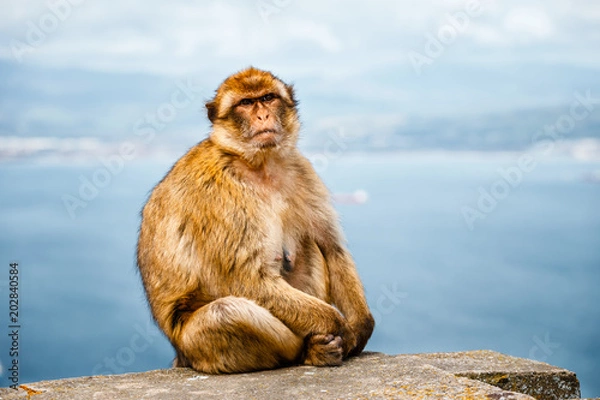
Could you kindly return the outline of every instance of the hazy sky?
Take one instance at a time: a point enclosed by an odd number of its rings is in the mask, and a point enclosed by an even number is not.
[[[302,118],[306,129],[317,130],[334,126],[381,131],[395,129],[412,116],[468,116],[486,113],[500,113],[531,108],[568,106],[576,91],[590,90],[600,96],[600,2],[590,0],[508,1],[406,1],[322,1],[266,0],[162,1],[121,0],[117,2],[74,0],[24,1],[6,0],[0,18],[0,136],[78,136],[112,138],[130,134],[135,124],[149,112],[154,113],[185,82],[196,89],[189,107],[179,112],[166,130],[175,137],[203,136],[209,128],[201,106],[225,76],[248,65],[269,69],[287,81],[295,83],[301,103]]]

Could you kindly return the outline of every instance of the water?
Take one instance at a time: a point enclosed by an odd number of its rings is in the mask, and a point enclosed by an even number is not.
[[[508,190],[484,219],[477,219],[470,231],[460,211],[465,204],[476,208],[479,187],[489,191],[499,179],[497,168],[515,166],[513,157],[460,157],[393,155],[350,155],[332,161],[322,175],[333,192],[368,191],[370,198],[365,205],[337,205],[350,247],[356,260],[378,325],[367,349],[389,353],[407,353],[490,349],[521,357],[535,358],[576,372],[581,381],[584,397],[600,396],[600,291],[600,185],[584,181],[584,175],[600,169],[600,164],[562,159],[546,160],[522,177],[522,183]],[[81,174],[90,179],[99,166],[0,164],[0,222],[0,260],[7,265],[0,277],[1,326],[8,326],[8,263],[18,261],[20,270],[19,359],[20,383],[74,376],[140,371],[168,367],[174,355],[170,345],[152,324],[135,267],[134,254],[140,211],[150,189],[166,172],[170,163],[131,162],[71,219],[60,197],[66,194],[76,195]],[[7,387],[8,350],[2,350],[0,360],[4,368],[0,384]],[[0,338],[0,349],[10,348],[9,338],[3,334]]]

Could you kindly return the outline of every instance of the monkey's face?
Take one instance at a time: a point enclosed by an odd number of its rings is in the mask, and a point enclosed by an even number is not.
[[[287,85],[270,73],[253,68],[249,68],[227,78],[219,88],[214,99],[206,104],[208,116],[214,126],[213,137],[222,145],[246,155],[253,155],[257,151],[269,148],[278,148],[282,149],[294,147],[297,139],[299,124],[292,85]]]
[[[243,98],[232,108],[231,117],[237,126],[242,139],[259,147],[272,147],[277,145],[281,140],[285,133],[282,125],[282,121],[284,112],[284,106],[278,94],[270,92],[257,97],[252,98],[248,97]]]

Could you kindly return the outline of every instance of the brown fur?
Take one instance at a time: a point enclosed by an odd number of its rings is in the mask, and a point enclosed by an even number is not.
[[[374,325],[354,263],[346,248],[327,190],[308,161],[296,149],[299,125],[293,89],[268,72],[249,68],[226,79],[206,107],[214,129],[209,138],[199,143],[180,159],[154,190],[143,210],[138,247],[138,264],[154,318],[177,350],[176,366],[188,366],[205,373],[230,373],[272,368],[295,363],[318,365],[339,365],[344,357],[360,354],[370,336]]]

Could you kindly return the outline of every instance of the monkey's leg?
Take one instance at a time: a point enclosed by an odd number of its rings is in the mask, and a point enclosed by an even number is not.
[[[177,358],[174,366],[188,366],[205,373],[227,373],[251,371],[274,368],[297,361],[302,350],[303,340],[297,336],[267,310],[244,298],[231,296],[218,299],[197,310],[184,325],[177,347]]]

